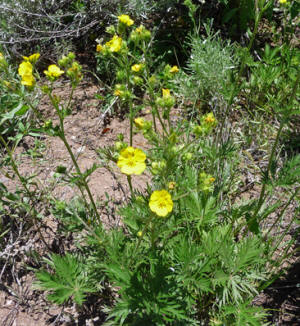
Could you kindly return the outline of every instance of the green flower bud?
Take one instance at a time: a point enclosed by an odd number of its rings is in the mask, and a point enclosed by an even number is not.
[[[143,79],[142,78],[138,76],[134,76],[133,79],[133,83],[136,85],[141,86],[143,83]]]
[[[116,33],[116,31],[114,25],[109,25],[111,26],[106,27],[106,31],[108,34],[115,35]]]
[[[50,94],[50,90],[51,91],[49,87],[47,85],[43,85],[41,88],[42,92],[45,94]]]
[[[69,52],[68,55],[68,57],[71,61],[75,59],[76,56],[75,55],[73,52]]]
[[[117,81],[121,82],[125,80],[126,80],[127,76],[127,75],[126,71],[122,70],[118,70],[116,74],[116,77]]]
[[[193,157],[193,153],[187,152],[188,153],[184,153],[183,158],[184,161],[190,161]]]
[[[117,151],[119,151],[123,149],[124,147],[124,143],[120,141],[118,141],[115,143],[115,147]]]

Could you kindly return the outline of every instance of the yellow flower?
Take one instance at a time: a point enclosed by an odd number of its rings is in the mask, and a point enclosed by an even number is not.
[[[7,88],[10,88],[11,87],[11,83],[8,81],[4,80],[3,83]]]
[[[167,98],[170,97],[170,90],[168,89],[162,89],[162,92],[163,98]]]
[[[142,129],[144,128],[145,124],[145,120],[142,118],[138,118],[134,119],[134,122],[137,128],[141,130]]]
[[[0,52],[0,63],[3,62],[1,63],[5,63],[5,59],[3,53]]]
[[[30,57],[24,56],[23,55],[23,59],[26,61],[30,61],[28,62],[34,63],[39,59],[40,55],[40,53],[35,53],[29,56]]]
[[[176,65],[172,67],[169,71],[171,73],[175,73],[179,72],[179,70],[177,66]]]
[[[287,2],[287,0],[279,0],[279,3],[282,4],[286,4]]]
[[[142,237],[143,233],[142,231],[138,231],[137,234],[138,237]]]
[[[32,75],[33,68],[31,63],[27,61],[23,61],[19,66],[18,70],[18,74],[22,77],[25,75]]]
[[[213,113],[208,113],[204,119],[205,122],[209,124],[213,124],[217,121],[216,120],[214,116]]]
[[[210,131],[217,125],[217,121],[213,113],[211,112],[205,115],[201,118],[201,125],[206,131]]]
[[[140,34],[143,32],[144,28],[144,26],[140,25],[141,26],[137,27],[135,31]]]
[[[110,52],[119,52],[121,48],[122,44],[122,38],[116,35],[114,35],[112,39],[105,44],[109,49]]]
[[[97,44],[96,48],[96,52],[101,52],[103,50],[103,46],[101,44]]]
[[[133,174],[140,175],[145,170],[146,166],[145,162],[146,158],[146,156],[144,152],[140,149],[134,148],[130,146],[121,151],[118,160],[117,164],[119,168],[120,168],[122,173],[129,175]]]
[[[123,92],[119,90],[115,90],[114,93],[115,96],[121,96]]]
[[[53,64],[48,67],[48,70],[45,70],[44,73],[46,76],[52,79],[58,78],[59,77],[65,72],[62,70],[57,66]]]
[[[134,72],[138,72],[143,68],[143,64],[134,64],[131,68],[132,71]]]
[[[118,16],[118,20],[122,23],[128,26],[130,26],[134,24],[134,22],[128,15],[122,14],[124,15]]]
[[[149,206],[151,210],[152,211],[159,216],[164,217],[168,215],[173,209],[173,202],[171,196],[168,191],[164,190],[160,190],[158,191],[154,191],[150,197]]]
[[[169,190],[174,190],[176,186],[176,182],[172,181],[168,183],[168,186]]]
[[[29,87],[34,85],[35,83],[35,79],[33,75],[31,74],[27,74],[29,75],[23,75],[22,78],[21,84],[26,86],[30,86]]]

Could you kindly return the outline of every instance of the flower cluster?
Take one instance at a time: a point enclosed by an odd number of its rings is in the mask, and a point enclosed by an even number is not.
[[[116,84],[115,87],[114,95],[119,97],[123,100],[125,100],[129,99],[132,95],[130,91],[128,90],[127,89],[125,85],[121,84]]]
[[[146,168],[145,159],[146,161],[146,156],[144,152],[140,149],[129,146],[121,151],[118,159],[117,164],[121,171],[123,173],[127,175],[133,175],[131,174],[139,175],[144,172]]]
[[[201,117],[200,124],[195,126],[194,125],[193,132],[196,136],[200,136],[209,134],[216,126],[217,125],[217,121],[213,113],[211,112]]]
[[[199,175],[199,184],[200,190],[204,191],[205,192],[212,192],[213,190],[213,184],[215,180],[216,179],[209,174],[204,173],[206,172],[201,172]]]
[[[157,175],[161,173],[166,169],[167,165],[165,160],[160,160],[162,161],[156,161],[152,162],[151,167],[152,167],[151,171],[153,175]]]
[[[115,34],[110,40],[103,45],[97,43],[96,50],[99,54],[100,52],[104,55],[106,55],[110,53],[116,53],[121,51],[122,46],[125,46],[125,44],[120,36],[119,36]]]

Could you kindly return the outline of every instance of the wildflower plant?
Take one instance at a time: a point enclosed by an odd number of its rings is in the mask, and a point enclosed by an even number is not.
[[[242,61],[238,68],[228,44],[223,52],[218,38],[209,33],[206,40],[195,36],[187,72],[183,73],[181,68],[164,63],[158,68],[153,65],[151,49],[153,35],[144,25],[137,26],[129,15],[123,14],[116,17],[116,24],[107,28],[108,40],[94,45],[99,67],[103,60],[114,66],[114,76],[109,91],[128,113],[130,124],[127,143],[125,135],[119,134],[114,145],[99,150],[100,161],[85,171],[81,169],[65,134],[65,118],[72,112],[73,94],[83,77],[83,70],[72,51],[44,70],[44,80],[40,79],[35,67],[39,54],[25,56],[11,79],[11,69],[4,56],[0,55],[1,77],[9,83],[1,82],[1,89],[31,96],[39,91],[48,97],[57,117],[57,122],[46,119],[32,106],[37,122],[35,127],[22,125],[23,134],[40,135],[59,138],[67,150],[73,165],[71,171],[64,166],[58,166],[55,175],[67,183],[78,186],[80,197],[68,203],[55,198],[50,201],[50,212],[59,222],[58,232],[74,240],[73,252],[60,256],[51,254],[40,262],[44,267],[36,273],[38,288],[47,291],[49,301],[64,305],[72,301],[81,306],[90,294],[104,298],[108,293],[112,298],[103,309],[106,314],[105,325],[263,325],[267,325],[265,310],[251,305],[253,298],[281,273],[280,267],[288,258],[293,241],[284,242],[283,235],[273,234],[291,202],[299,198],[300,160],[298,156],[288,160],[281,167],[276,165],[276,155],[282,131],[299,111],[295,104],[298,95],[299,73],[293,72],[293,81],[274,108],[280,121],[259,186],[259,197],[246,201],[242,198],[241,183],[241,160],[244,149],[241,141],[236,141],[234,127],[225,123],[224,114],[234,108],[236,96],[247,84],[243,73],[250,62]],[[124,190],[124,199],[117,212],[123,222],[104,227],[99,209],[87,182],[100,164],[127,178],[130,195]],[[26,207],[37,222],[39,216],[33,191],[28,179],[21,175],[13,151],[19,139],[12,148],[5,137],[7,130],[3,127],[0,138],[12,169],[23,187],[29,202]],[[187,88],[179,89],[184,80],[190,80],[190,92],[199,91],[201,100],[206,101],[205,110],[195,110],[193,120],[183,108],[180,118],[174,119],[174,110],[189,98]],[[63,79],[68,80],[71,90],[68,100],[63,100],[55,94],[56,85]],[[1,128],[10,116],[25,114],[31,107],[28,100],[25,108],[14,108],[2,116]],[[281,197],[271,206],[268,201],[270,195],[283,189],[289,190],[284,194],[288,199],[284,205]],[[142,175],[147,179],[141,191],[133,186],[132,179]],[[143,148],[134,142],[133,133],[140,133],[147,145]],[[281,211],[271,227],[267,220],[279,207]],[[286,250],[278,261],[273,254],[282,244]],[[15,198],[0,183],[1,197]],[[194,18],[197,8],[191,1],[185,1]],[[215,58],[219,58],[212,70],[205,65]],[[141,115],[140,108],[150,109],[151,117]],[[108,197],[103,207],[108,207],[113,198]],[[255,39],[250,39],[249,52]]]

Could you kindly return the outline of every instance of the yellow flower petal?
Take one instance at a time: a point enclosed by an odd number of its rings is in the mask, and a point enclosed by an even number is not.
[[[171,73],[177,73],[179,70],[177,66],[176,65],[172,67],[169,71]]]
[[[168,89],[162,89],[162,94],[164,99],[165,98],[170,97],[170,90]]]
[[[23,75],[22,78],[21,84],[27,86],[33,86],[35,83],[35,79],[33,75],[31,74],[27,74],[29,75]]]
[[[23,59],[26,61],[30,61],[28,62],[34,63],[39,59],[40,55],[40,53],[35,53],[29,56],[30,57],[24,56],[23,55]]]
[[[33,68],[31,63],[27,61],[23,61],[19,66],[18,71],[18,73],[21,77],[25,75],[31,75],[33,71]]]

